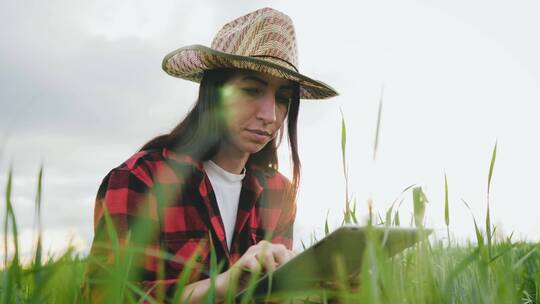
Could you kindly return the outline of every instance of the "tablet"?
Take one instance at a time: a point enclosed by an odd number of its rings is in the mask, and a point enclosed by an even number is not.
[[[279,267],[271,274],[267,273],[258,280],[255,288],[250,291],[246,289],[237,294],[236,299],[240,301],[246,293],[251,293],[251,297],[256,298],[270,294],[315,290],[322,282],[335,280],[337,276],[335,268],[338,257],[350,277],[360,273],[367,230],[371,228],[375,236],[379,239],[386,253],[390,257],[404,250],[430,234],[432,230],[426,229],[390,227],[342,226],[284,264]]]

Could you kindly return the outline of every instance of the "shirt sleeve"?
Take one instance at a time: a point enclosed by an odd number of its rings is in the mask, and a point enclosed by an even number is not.
[[[118,274],[123,273],[125,278],[139,286],[144,292],[154,296],[160,291],[166,294],[176,282],[176,280],[158,280],[158,268],[162,261],[158,260],[160,248],[158,210],[152,185],[139,174],[128,169],[113,169],[103,180],[99,188],[96,199],[94,215],[94,229],[95,235],[90,252],[89,263],[87,270],[88,286],[88,295],[93,302],[100,302],[108,298],[107,292],[116,293],[123,283]]]
[[[284,177],[282,177],[283,181],[282,182],[282,210],[275,230],[272,239],[272,243],[277,243],[285,245],[287,249],[292,250],[293,240],[294,224],[297,210],[295,197],[291,183]]]

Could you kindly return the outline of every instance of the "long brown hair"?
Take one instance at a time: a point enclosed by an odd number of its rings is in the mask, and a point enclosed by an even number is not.
[[[183,120],[169,133],[157,136],[143,145],[140,151],[145,150],[166,148],[178,152],[188,154],[197,160],[204,161],[211,159],[217,152],[225,130],[222,112],[219,92],[221,87],[232,77],[237,70],[229,69],[213,69],[205,72],[200,84],[198,98],[194,106]],[[293,198],[296,193],[299,183],[301,166],[297,146],[297,121],[299,109],[299,86],[295,86],[294,92],[289,107],[287,118],[287,129],[293,167]],[[277,147],[278,143],[275,138],[258,152],[250,155],[248,162],[262,168],[269,168],[278,169]]]

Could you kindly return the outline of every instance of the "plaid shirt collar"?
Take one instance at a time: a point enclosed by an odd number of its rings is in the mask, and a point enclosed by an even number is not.
[[[233,239],[231,243],[231,249],[228,248],[226,238],[224,226],[215,195],[212,186],[201,161],[196,161],[188,155],[182,154],[178,154],[168,149],[164,148],[162,152],[163,157],[168,161],[186,166],[190,166],[193,173],[191,176],[193,185],[198,185],[198,191],[207,215],[207,225],[212,228],[218,239],[218,243],[225,254],[230,264],[234,263],[241,255],[242,246],[238,242],[237,236],[244,228],[247,223],[252,209],[256,208],[256,205],[263,191],[263,187],[259,181],[258,177],[262,174],[261,170],[250,164],[246,164],[246,173],[242,182],[242,186],[240,194],[238,210]]]

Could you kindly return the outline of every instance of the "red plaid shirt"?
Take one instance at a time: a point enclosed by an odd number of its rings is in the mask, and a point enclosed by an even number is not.
[[[202,279],[208,276],[210,249],[208,240],[211,236],[217,256],[218,263],[223,262],[226,270],[250,247],[269,236],[272,243],[284,244],[288,249],[292,248],[293,227],[296,211],[296,204],[289,194],[290,182],[280,173],[270,169],[264,170],[248,164],[242,186],[233,238],[230,250],[227,245],[224,227],[212,187],[201,163],[193,161],[191,157],[174,153],[168,149],[138,152],[121,165],[110,172],[104,179],[99,189],[96,201],[94,218],[95,234],[91,254],[95,256],[106,256],[110,263],[114,257],[111,248],[96,245],[110,244],[103,214],[104,207],[109,212],[121,245],[128,241],[135,242],[132,231],[138,222],[143,231],[151,231],[144,242],[146,250],[141,263],[134,266],[140,268],[141,282],[148,289],[164,283],[167,294],[171,294],[174,285],[184,267],[183,263],[190,258],[199,243],[204,244],[198,263],[190,281]],[[170,253],[175,259],[164,261],[164,272],[160,280],[158,268],[161,261],[155,254],[159,250]]]

